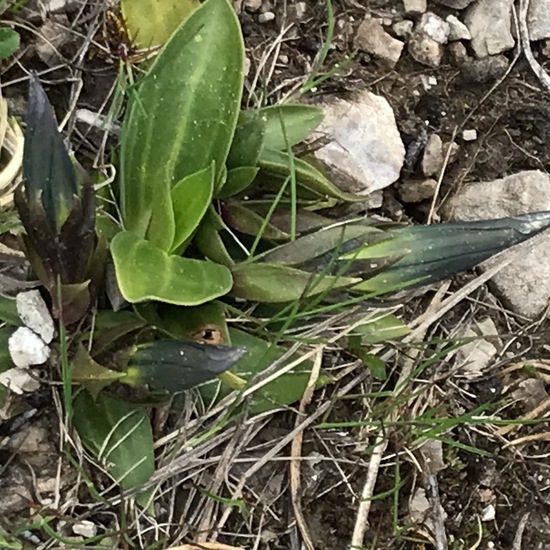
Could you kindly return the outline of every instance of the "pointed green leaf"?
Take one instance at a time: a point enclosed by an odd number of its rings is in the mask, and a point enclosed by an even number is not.
[[[120,291],[125,299],[131,303],[153,300],[179,305],[193,306],[203,303],[225,294],[231,289],[232,282],[231,273],[226,267],[205,261],[185,258],[168,254],[162,250],[128,232],[120,232],[111,243],[111,249]]]
[[[374,227],[348,224],[325,228],[304,236],[275,248],[261,256],[262,261],[292,265],[299,265],[319,257],[324,257],[326,264],[351,250],[356,249],[368,242],[374,242],[386,238],[384,232]]]
[[[220,231],[224,226],[223,222],[211,206],[207,212],[201,223],[197,232],[194,238],[194,243],[198,249],[205,257],[218,264],[230,267],[235,263],[229,254],[220,235]]]
[[[121,133],[121,157],[120,180],[121,208],[125,229],[144,237],[149,226],[159,185],[168,185],[172,188],[185,177],[208,168],[215,162],[216,181],[220,181],[238,117],[243,83],[244,49],[240,28],[235,12],[229,0],[208,0],[195,9],[168,41],[147,74],[130,93],[128,106]]]
[[[291,147],[307,138],[311,133],[321,122],[323,118],[323,110],[318,107],[308,105],[294,104],[283,104],[266,107],[259,110],[260,115],[265,117],[265,127],[264,148],[271,150],[287,150],[287,144]]]
[[[353,290],[382,292],[405,286],[429,284],[451,277],[460,272],[468,270],[499,252],[528,239],[550,227],[550,212],[540,212],[521,216],[491,220],[459,222],[408,227],[392,231],[389,239],[364,248],[355,256],[364,259],[377,258],[399,254],[402,256],[391,268],[360,284]]]
[[[123,489],[139,488],[150,478],[154,471],[153,439],[150,422],[145,410],[137,405],[118,399],[102,391],[95,401],[87,391],[81,391],[75,398],[73,406],[73,423],[84,445],[105,465],[108,472]]]
[[[238,201],[227,201],[222,208],[222,216],[227,225],[236,230],[247,235],[257,236],[262,231],[262,237],[266,239],[279,240],[287,240],[290,236],[275,227],[269,223],[265,224],[265,219],[257,214],[252,210],[248,208]]]
[[[200,5],[199,0],[121,0],[120,7],[131,39],[141,48],[148,48],[165,43],[177,27],[192,11]]]
[[[354,278],[317,275],[279,264],[257,263],[245,263],[236,265],[232,268],[234,283],[231,295],[248,300],[268,303],[291,302],[310,296],[350,286],[359,283],[360,279]]]
[[[95,316],[94,330],[91,336],[93,336],[92,347],[92,352],[95,357],[109,350],[116,345],[118,341],[123,339],[131,334],[141,330],[146,326],[146,322],[132,311],[121,311],[99,310]]]
[[[355,201],[364,200],[364,198],[346,193],[338,188],[324,176],[322,172],[317,169],[305,160],[295,157],[293,161],[297,182],[307,190],[321,197],[328,197],[346,201]],[[276,151],[268,149],[264,149],[261,154],[259,161],[259,166],[266,172],[286,178],[291,174],[289,154],[283,151]]]
[[[193,341],[169,340],[159,340],[154,342],[137,346],[130,354],[124,382],[137,385],[145,385],[152,390],[162,390],[172,392],[182,391],[201,384],[230,368],[245,352],[244,348],[231,346],[207,344]]]
[[[170,251],[175,251],[190,237],[199,225],[205,214],[211,202],[214,184],[214,164],[201,171],[186,177],[177,184],[172,190],[172,200],[174,211],[174,216],[176,221],[175,236]]]
[[[248,166],[242,166],[234,168],[228,170],[227,179],[224,185],[218,195],[221,198],[228,198],[240,193],[249,187],[255,179],[260,168]]]
[[[233,140],[227,159],[227,164],[229,168],[235,168],[243,166],[256,166],[263,144],[265,129],[265,117],[257,110],[247,110],[240,113]]]

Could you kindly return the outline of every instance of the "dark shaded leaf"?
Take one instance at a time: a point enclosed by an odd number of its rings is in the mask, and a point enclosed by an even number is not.
[[[491,220],[450,223],[408,227],[392,231],[393,238],[364,248],[358,253],[358,258],[377,258],[399,254],[403,255],[390,269],[358,285],[354,290],[369,291],[380,291],[391,290],[395,287],[430,284],[453,276],[460,272],[468,270],[494,255],[516,244],[523,242],[550,227],[550,212],[540,212],[520,216]]]
[[[162,390],[173,392],[185,390],[203,383],[230,368],[245,352],[244,348],[219,345],[212,345],[191,341],[167,340],[159,340],[154,342],[137,346],[129,353],[125,382],[137,385],[144,385],[153,390]]]
[[[50,104],[37,76],[33,74],[30,79],[28,103],[26,120],[27,124],[25,135],[23,170],[23,179],[26,197],[31,209],[36,210],[41,204],[45,212],[50,228],[57,232],[67,219],[73,206],[73,197],[78,196],[77,180],[75,171],[62,139],[58,131],[54,114]]]
[[[287,240],[291,236],[282,232],[270,223],[266,223],[264,218],[260,216],[255,212],[237,201],[228,201],[222,205],[222,216],[227,225],[236,230],[247,235],[256,236],[262,231],[262,237],[266,239],[277,240]]]
[[[221,198],[229,198],[242,192],[250,186],[254,180],[259,170],[257,167],[243,166],[230,169],[227,174],[227,179],[221,191],[218,195]]]

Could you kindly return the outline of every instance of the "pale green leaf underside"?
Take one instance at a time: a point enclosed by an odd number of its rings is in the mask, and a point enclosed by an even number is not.
[[[232,283],[231,273],[226,267],[203,260],[190,259],[170,254],[129,232],[120,232],[111,243],[111,251],[115,267],[118,284],[123,297],[130,303],[134,303],[154,300],[177,305],[191,306],[198,305],[225,294],[231,289]]]

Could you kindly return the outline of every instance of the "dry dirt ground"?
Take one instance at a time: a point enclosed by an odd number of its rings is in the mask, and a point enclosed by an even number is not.
[[[374,377],[336,348],[324,358],[323,367],[342,375],[338,384],[316,393],[304,413],[313,421],[303,433],[299,487],[290,481],[289,465],[296,422],[305,418],[294,408],[228,427],[191,453],[182,452],[175,472],[159,469],[156,521],[118,503],[116,490],[106,491],[104,500],[95,499],[89,480],[101,491],[108,489],[109,481],[85,461],[82,471],[71,467],[59,450],[59,424],[56,404],[47,387],[12,408],[17,413],[0,425],[4,449],[0,451],[0,526],[15,536],[12,548],[73,548],[61,537],[74,536],[70,525],[87,520],[106,538],[86,548],[165,548],[201,537],[247,548],[300,550],[305,531],[316,550],[348,549],[373,454],[382,451],[363,547],[371,549],[473,548],[550,549],[550,449],[544,421],[523,428],[510,423],[530,410],[524,402],[509,405],[511,392],[523,379],[512,367],[522,358],[545,365],[550,358],[550,328],[545,317],[529,322],[508,312],[483,284],[425,331],[423,345],[396,344],[388,360],[384,380]],[[380,67],[365,53],[355,53],[336,74],[315,89],[313,98],[328,94],[344,97],[366,88],[385,97],[393,108],[406,146],[415,145],[425,121],[448,143],[465,122],[479,133],[476,142],[462,143],[459,155],[446,169],[436,205],[439,209],[449,195],[470,181],[489,180],[532,167],[546,171],[550,164],[550,100],[521,55],[505,79],[469,83],[447,56],[437,70],[421,66],[405,52],[393,71]],[[117,45],[102,2],[82,2],[66,16],[74,39],[60,46],[61,58],[49,66],[37,57],[34,47],[39,20],[32,17],[32,1],[10,18],[19,24],[24,46],[16,62],[3,62],[2,86],[14,114],[23,114],[27,71],[37,69],[61,118],[76,107],[98,111],[108,105],[117,71]],[[266,6],[277,16],[272,22],[258,23],[258,14],[243,10],[240,16],[251,63],[248,81],[270,102],[289,93],[310,69],[327,29],[326,3],[310,1],[304,19],[293,21],[295,31],[288,39],[280,33],[285,8],[280,1]],[[453,370],[453,356],[446,338],[457,325],[490,316],[498,326],[502,346],[487,371],[470,379]],[[366,13],[395,17],[402,5],[395,0],[358,1],[334,0],[335,36],[323,70],[328,70],[353,52],[353,34]],[[81,162],[89,168],[109,163],[111,143],[101,133],[70,121],[66,128]],[[400,182],[385,191],[381,215],[424,223],[431,203],[402,204],[395,192]],[[460,277],[439,297],[433,289],[407,303],[406,316],[411,321],[476,278],[474,273]],[[429,455],[443,464],[433,470],[418,444],[425,435],[443,441],[442,454]],[[388,399],[404,368],[411,372],[401,397]],[[401,181],[416,177],[414,162]],[[195,434],[211,425],[194,421]],[[435,77],[429,91],[424,84],[429,77]],[[517,56],[514,49],[506,54],[511,62]],[[179,427],[180,416],[166,426]],[[36,521],[48,517],[48,529]],[[193,419],[197,409],[186,410]]]

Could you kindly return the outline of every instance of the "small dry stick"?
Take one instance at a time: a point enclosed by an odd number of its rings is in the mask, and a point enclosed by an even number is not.
[[[307,550],[315,550],[303,513],[301,504],[300,493],[301,480],[300,475],[300,459],[301,455],[304,431],[299,431],[292,441],[291,448],[289,469],[291,496],[296,522]],[[299,405],[298,416],[296,417],[295,428],[299,427],[301,420],[305,415],[305,409],[312,399],[320,373],[323,355],[323,351],[321,348],[316,354],[308,383]]]

